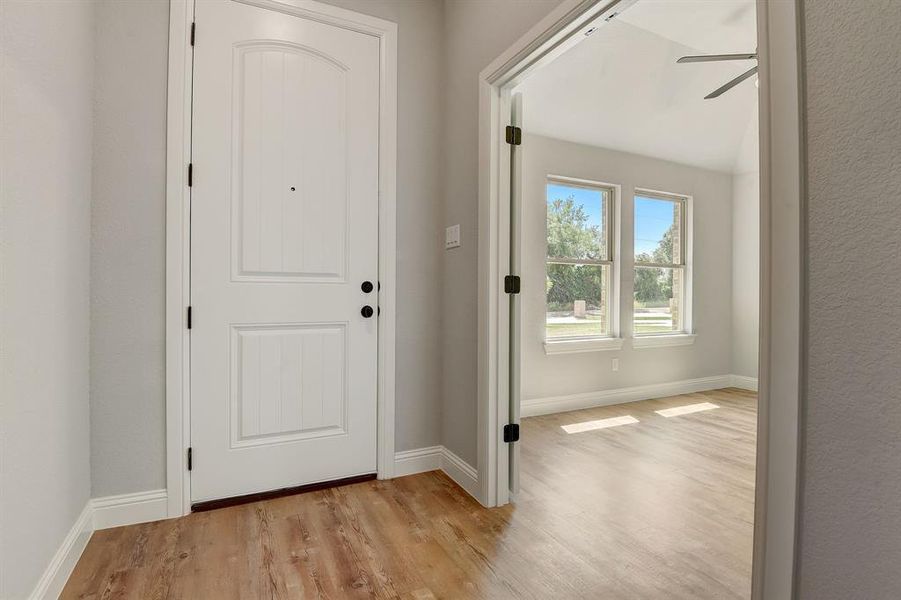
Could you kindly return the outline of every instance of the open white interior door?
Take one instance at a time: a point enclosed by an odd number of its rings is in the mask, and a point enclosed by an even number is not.
[[[518,93],[511,95],[511,125],[514,129],[513,139],[509,146],[511,153],[510,162],[510,255],[509,274],[517,278],[515,293],[508,294],[510,304],[509,345],[510,366],[509,381],[509,422],[514,425],[515,439],[519,438],[520,408],[520,386],[521,378],[520,367],[521,299],[519,294],[521,261],[521,228],[522,132],[522,96]],[[519,489],[519,442],[510,442],[509,447],[509,478],[510,498],[514,500]]]

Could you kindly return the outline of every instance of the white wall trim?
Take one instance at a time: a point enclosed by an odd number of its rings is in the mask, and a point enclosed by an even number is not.
[[[399,452],[395,455],[394,473],[398,477],[437,470],[442,470],[468,493],[474,498],[478,500],[479,483],[477,470],[444,446],[434,446]]]
[[[173,517],[184,515],[190,511],[190,477],[186,467],[186,449],[190,444],[190,344],[189,334],[186,328],[186,308],[189,303],[190,282],[188,265],[189,257],[189,218],[190,194],[187,185],[187,165],[190,154],[192,79],[193,52],[188,39],[194,12],[194,0],[170,0],[170,9],[167,117],[166,259],[166,464],[168,498],[168,516]]]
[[[165,489],[97,498],[91,501],[93,512],[93,530],[99,530],[116,527],[166,519],[168,515],[167,503],[168,495]]]
[[[29,597],[30,600],[49,600],[58,598],[89,541],[93,531],[92,510],[91,500],[89,500],[48,565]]]
[[[475,499],[478,500],[479,494],[479,483],[477,470],[447,448],[443,447],[442,454],[441,469]]]
[[[730,387],[733,383],[733,375],[716,376],[629,387],[585,393],[521,400],[521,416],[526,417],[557,413],[588,408],[613,405]]]
[[[751,391],[758,391],[758,379],[754,377],[750,377],[732,374],[731,377],[731,386],[734,387]]]
[[[395,456],[394,473],[396,477],[400,477],[440,469],[443,446],[432,446],[423,448],[399,452]]]
[[[195,0],[170,0],[167,130],[166,355],[167,515],[173,517],[189,514],[191,501],[190,476],[186,468],[186,451],[190,443],[190,337],[185,326],[186,310],[189,303],[190,191],[187,185],[187,165],[191,152],[191,110],[193,50],[189,43],[189,34],[194,17]],[[379,135],[379,306],[377,444],[377,472],[380,479],[393,478],[395,438],[396,202],[397,123],[397,24],[311,0],[240,0],[246,3],[323,22],[376,37],[379,41],[380,64]]]

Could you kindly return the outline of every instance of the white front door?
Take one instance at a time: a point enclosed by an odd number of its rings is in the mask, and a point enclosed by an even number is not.
[[[191,494],[194,503],[376,472],[378,208],[379,43],[376,37],[316,21],[232,1],[198,1],[196,7],[197,37],[194,62],[191,216],[191,444],[193,451]]]

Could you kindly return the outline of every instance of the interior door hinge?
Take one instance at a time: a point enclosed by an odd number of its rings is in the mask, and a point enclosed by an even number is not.
[[[195,44],[195,35],[196,23],[192,22],[191,26],[190,35],[190,45],[193,47]]]
[[[192,447],[187,448],[187,471],[191,471],[193,467],[193,456]]]
[[[507,275],[504,279],[504,287],[505,293],[510,294],[519,294],[521,287],[521,281],[519,276],[515,275]]]
[[[504,426],[503,429],[503,442],[508,443],[518,442],[520,438],[520,428],[519,424],[512,423]]]
[[[505,132],[506,143],[513,145],[521,145],[522,141],[522,129],[519,127],[510,125],[506,127],[506,134]]]
[[[193,181],[193,164],[189,162],[188,169],[188,187],[192,187]]]
[[[191,330],[192,326],[192,307],[188,305],[187,310],[187,319],[186,317],[187,329]]]

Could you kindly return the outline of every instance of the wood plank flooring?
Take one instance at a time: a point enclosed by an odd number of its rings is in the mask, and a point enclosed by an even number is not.
[[[95,599],[403,598],[410,599],[452,598],[719,599],[749,597],[756,415],[756,394],[730,389],[524,419],[522,427],[522,489],[514,505],[485,510],[440,471],[385,481],[375,481],[195,514],[178,519],[98,531],[93,536],[61,597]],[[640,422],[575,434],[565,434],[560,425],[630,415]],[[670,418],[659,416],[655,410],[709,401],[721,408]]]

